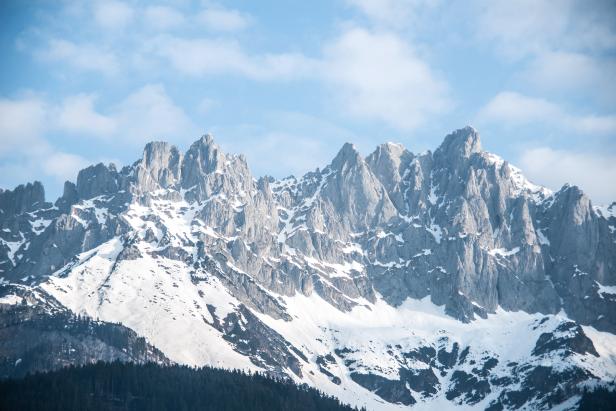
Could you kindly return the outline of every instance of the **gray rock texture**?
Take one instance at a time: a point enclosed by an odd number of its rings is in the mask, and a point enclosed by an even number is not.
[[[115,361],[141,363],[155,362],[166,366],[171,363],[160,351],[150,345],[133,331],[119,324],[112,324],[94,320],[76,315],[49,296],[19,286],[9,285],[0,285],[0,298],[5,295],[19,296],[22,301],[18,304],[0,304],[0,378],[17,378],[39,371],[50,371],[71,365],[83,365],[103,361],[110,362]]]
[[[38,182],[0,193],[1,251],[2,276],[8,280],[36,281],[69,264],[73,257],[119,235],[130,237],[131,228],[123,215],[132,202],[148,205],[160,198],[199,205],[192,216],[199,244],[184,240],[180,247],[166,247],[162,252],[180,259],[194,259],[196,255],[185,247],[199,249],[197,259],[206,254],[227,260],[257,285],[284,295],[316,293],[343,310],[351,309],[359,296],[372,302],[376,291],[394,306],[409,298],[427,297],[464,322],[501,308],[554,314],[562,309],[574,320],[612,332],[616,332],[616,297],[601,288],[616,285],[616,249],[613,214],[607,209],[595,209],[590,200],[579,188],[567,185],[555,193],[527,181],[518,169],[496,156],[482,150],[479,134],[471,126],[451,133],[435,151],[417,155],[394,143],[383,144],[364,159],[351,144],[345,144],[329,166],[298,178],[292,177],[278,181],[270,178],[253,179],[244,157],[224,154],[210,135],[200,138],[184,154],[164,141],[147,144],[140,160],[118,172],[114,165],[97,164],[80,171],[76,184],[66,182],[64,193],[53,206],[45,202],[43,186]],[[160,215],[150,217],[163,235],[147,238],[164,246],[170,241]],[[259,292],[244,291],[248,304],[253,306]],[[210,226],[220,237],[198,232]],[[333,265],[354,267],[337,273]],[[224,264],[221,273],[234,271]]]
[[[225,154],[209,134],[199,139],[184,153],[166,142],[147,143],[141,159],[121,169],[100,163],[80,171],[76,183],[66,182],[62,196],[53,204],[45,202],[43,186],[35,183],[0,192],[0,282],[33,290],[79,271],[79,280],[54,290],[60,293],[74,292],[82,300],[69,302],[95,310],[103,308],[106,298],[121,296],[134,285],[123,283],[111,293],[118,265],[132,262],[150,264],[145,272],[168,278],[188,266],[187,281],[193,289],[180,294],[154,286],[158,294],[144,303],[158,305],[191,295],[190,315],[200,319],[237,353],[250,359],[250,363],[277,377],[304,378],[312,365],[334,386],[352,383],[388,402],[410,405],[442,394],[452,403],[471,405],[489,400],[494,409],[556,404],[580,393],[580,383],[599,378],[582,367],[567,369],[537,366],[556,357],[568,362],[570,357],[599,355],[581,324],[614,334],[616,330],[616,206],[596,207],[579,188],[567,185],[555,193],[529,182],[518,169],[494,154],[483,151],[478,132],[469,126],[451,133],[435,151],[416,155],[397,143],[382,144],[365,158],[350,144],[345,144],[329,165],[299,177],[254,179],[244,156]],[[263,318],[287,325],[297,319],[285,303],[285,297],[316,294],[345,314],[359,306],[383,301],[396,308],[412,299],[428,299],[456,319],[469,324],[499,310],[566,315],[568,322],[558,326],[549,321],[525,364],[506,363],[505,358],[459,343],[442,329],[433,341],[412,349],[388,346],[382,355],[395,364],[394,373],[385,374],[364,365],[367,346],[339,347],[332,352],[310,353]],[[240,303],[220,312],[195,290],[217,283]],[[69,337],[85,352],[88,345],[103,358],[132,360],[87,333]],[[86,290],[102,271],[105,276],[98,289],[81,296],[78,290]],[[549,393],[559,385],[571,390],[569,396]],[[118,248],[98,256],[98,250],[113,243]],[[87,269],[89,259],[100,258],[100,264]]]

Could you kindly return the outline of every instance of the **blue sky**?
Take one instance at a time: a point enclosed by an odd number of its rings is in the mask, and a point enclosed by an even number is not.
[[[138,158],[146,141],[165,140],[184,148],[208,131],[226,151],[246,154],[255,176],[299,174],[327,164],[346,140],[352,142],[366,155],[383,141],[401,142],[414,153],[436,148],[447,133],[470,123],[480,131],[484,147],[520,166],[531,180],[557,190],[565,181],[581,186],[597,204],[616,201],[616,3],[612,1],[536,0],[531,1],[345,0],[298,2],[250,1],[28,1],[0,1],[0,50],[0,188],[11,188],[20,183],[37,179],[44,182],[49,200],[59,196],[64,179],[74,180],[79,169],[98,161],[126,165]]]

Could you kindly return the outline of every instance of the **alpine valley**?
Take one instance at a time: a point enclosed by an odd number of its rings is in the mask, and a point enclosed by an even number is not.
[[[298,178],[254,178],[243,155],[224,154],[209,134],[194,142],[185,153],[164,142],[147,143],[141,159],[119,170],[113,165],[96,164],[80,171],[75,183],[66,181],[63,195],[52,204],[45,200],[43,187],[38,181],[0,192],[0,377],[19,377],[31,372],[102,361],[191,365],[255,371],[316,388],[346,403],[371,410],[434,409],[576,409],[585,391],[616,389],[616,206],[598,207],[577,187],[566,185],[556,193],[528,181],[517,168],[495,155],[482,150],[478,131],[468,126],[449,134],[435,151],[416,155],[398,144],[384,143],[364,159],[351,144],[345,144],[329,165]]]

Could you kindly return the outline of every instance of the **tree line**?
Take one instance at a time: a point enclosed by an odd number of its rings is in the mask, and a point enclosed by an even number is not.
[[[190,411],[195,410],[240,411],[274,411],[278,410],[317,411],[352,411],[357,409],[343,404],[337,399],[305,385],[298,386],[288,381],[274,379],[258,373],[251,374],[236,370],[230,371],[206,367],[198,368],[177,365],[161,366],[153,363],[141,364],[115,362],[111,363],[98,363],[79,367],[72,366],[53,372],[30,375],[23,378],[0,381],[0,410],[14,411],[45,410],[77,410],[150,411],[167,410]]]

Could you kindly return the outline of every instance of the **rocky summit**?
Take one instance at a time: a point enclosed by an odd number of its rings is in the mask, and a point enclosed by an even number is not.
[[[468,126],[449,134],[435,151],[416,155],[398,144],[383,144],[365,158],[350,144],[345,144],[329,165],[299,177],[254,179],[244,156],[225,154],[208,134],[193,143],[185,153],[165,142],[147,143],[141,159],[121,169],[100,163],[80,171],[75,182],[65,182],[63,195],[52,204],[45,201],[43,186],[37,182],[0,192],[0,362],[2,377],[22,375],[28,371],[101,360],[149,361],[252,370],[311,385],[350,404],[375,409],[460,409],[576,409],[583,392],[600,388],[613,389],[616,376],[616,204],[598,208],[578,187],[566,185],[556,193],[528,181],[520,170],[494,154],[483,151],[478,131]]]

